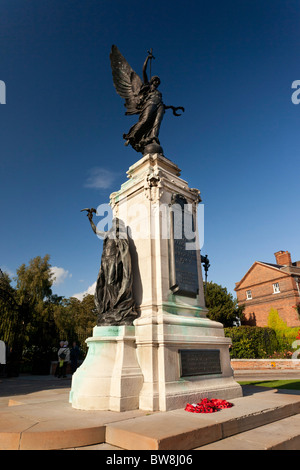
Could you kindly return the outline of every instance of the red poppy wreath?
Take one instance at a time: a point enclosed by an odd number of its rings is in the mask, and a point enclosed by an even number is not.
[[[189,402],[186,406],[185,411],[196,413],[210,413],[218,411],[222,409],[230,408],[234,405],[233,404],[225,400],[217,399],[211,399],[203,398],[199,403],[195,404],[189,404]]]

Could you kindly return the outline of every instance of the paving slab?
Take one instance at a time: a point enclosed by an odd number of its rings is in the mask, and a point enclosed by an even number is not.
[[[105,439],[105,431],[107,423],[131,419],[148,413],[141,410],[136,410],[120,413],[109,411],[85,411],[73,409],[68,400],[69,390],[59,392],[55,391],[44,393],[40,392],[14,397],[15,402],[22,403],[14,406],[9,405],[11,399],[7,398],[6,405],[0,404],[0,450],[42,450],[59,449],[103,443]]]
[[[56,377],[48,375],[44,376],[29,375],[23,374],[25,375],[20,374],[18,377],[4,378],[0,378],[0,401],[2,397],[12,397],[16,395],[23,395],[31,393],[35,393],[41,391],[57,391],[65,389],[70,389],[72,377],[63,378],[59,379]]]
[[[300,450],[300,415],[295,415],[258,428],[241,433],[195,449],[194,450]]]
[[[135,420],[128,420],[108,424],[106,430],[106,442],[112,445],[117,445],[128,450],[189,450],[232,435],[276,421],[300,412],[300,396],[279,394],[271,390],[254,395],[230,400],[235,405],[231,408],[222,410],[216,413],[206,414],[189,413],[182,409],[141,417]]]
[[[100,444],[92,445],[88,446],[78,447],[67,449],[64,450],[91,450],[112,451],[121,451],[125,450],[119,447],[115,446],[106,443],[102,443]]]
[[[238,370],[234,371],[234,376],[235,380],[240,381],[255,381],[276,380],[300,380],[300,370],[294,369],[276,369],[254,370],[249,370],[246,369],[242,370]]]
[[[234,407],[210,414],[196,414],[187,412],[183,409],[155,413],[139,410],[127,412],[97,411],[74,410],[68,400],[70,388],[50,379],[46,381],[47,388],[43,391],[39,380],[26,381],[21,378],[19,389],[17,380],[9,382],[6,389],[0,386],[0,450],[31,449],[37,450],[60,449],[102,450],[188,450],[200,448],[202,450],[213,442],[218,446],[243,444],[249,448],[254,445],[253,437],[260,436],[256,443],[265,449],[266,432],[263,427],[272,423],[282,427],[272,428],[274,436],[281,436],[284,426],[292,430],[300,426],[297,416],[300,411],[300,395],[291,391],[275,390],[249,386],[243,387],[244,397],[233,399]],[[274,445],[299,446],[297,432],[285,433],[290,444],[277,441]],[[252,428],[256,428],[253,434],[247,434],[247,440],[243,437],[246,432],[250,433]],[[12,389],[23,392],[10,394]],[[39,384],[36,391],[35,384]]]

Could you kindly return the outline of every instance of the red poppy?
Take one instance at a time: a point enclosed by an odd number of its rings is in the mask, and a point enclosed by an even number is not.
[[[225,400],[217,399],[210,399],[204,398],[200,402],[196,404],[192,404],[188,403],[185,408],[185,411],[197,413],[210,413],[218,411],[222,409],[230,408],[234,405],[233,404]]]

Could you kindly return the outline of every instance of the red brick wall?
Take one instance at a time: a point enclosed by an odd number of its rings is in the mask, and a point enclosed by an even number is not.
[[[291,255],[288,251],[280,251],[275,253],[276,261],[277,264],[280,265],[290,265],[292,264]]]
[[[238,303],[245,305],[244,313],[246,321],[250,324],[258,326],[267,326],[269,313],[271,308],[277,309],[280,316],[286,323],[290,327],[299,326],[300,322],[296,311],[293,307],[296,303],[300,301],[299,295],[296,284],[293,277],[276,269],[270,268],[258,263],[255,263],[244,280],[243,279],[236,289]],[[279,282],[280,293],[273,293],[273,283]],[[252,296],[252,300],[246,300],[246,290],[251,290]]]
[[[246,303],[246,307],[244,313],[246,320],[250,320],[255,319],[254,324],[257,326],[267,326],[270,309],[273,308],[277,310],[280,316],[287,324],[287,326],[292,327],[299,326],[300,322],[296,310],[292,307],[296,304],[296,300],[295,296],[287,297],[279,297],[279,294],[274,294],[274,297],[265,299],[264,302],[260,303],[249,301]],[[277,299],[275,296],[277,295]]]
[[[300,371],[300,359],[294,359],[296,360],[288,359],[231,359],[231,365],[234,371],[235,370],[274,370],[278,369],[282,370],[296,370]]]

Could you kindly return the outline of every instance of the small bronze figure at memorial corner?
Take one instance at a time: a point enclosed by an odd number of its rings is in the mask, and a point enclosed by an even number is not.
[[[131,145],[137,152],[148,153],[163,153],[163,151],[158,137],[161,123],[166,109],[172,109],[175,116],[181,116],[176,112],[181,109],[184,113],[184,108],[164,105],[162,99],[162,95],[158,89],[161,79],[157,76],[151,76],[151,62],[154,57],[152,53],[152,49],[149,51],[143,66],[143,82],[141,79],[131,67],[114,44],[111,49],[110,58],[114,85],[118,94],[125,99],[126,115],[139,115],[139,119],[137,123],[133,125],[127,134],[122,134],[125,141],[125,145]],[[150,60],[150,81],[147,75],[147,65]]]
[[[103,250],[101,260],[101,264],[97,280],[95,292],[95,303],[98,313],[97,326],[114,325],[132,325],[137,316],[132,289],[133,280],[131,262],[131,256],[129,250],[129,242],[125,224],[118,218],[113,219],[112,224],[112,228],[106,232],[98,230],[93,221],[93,215],[97,211],[93,208],[89,209],[82,209],[87,211],[87,215],[94,233],[103,238]]]

